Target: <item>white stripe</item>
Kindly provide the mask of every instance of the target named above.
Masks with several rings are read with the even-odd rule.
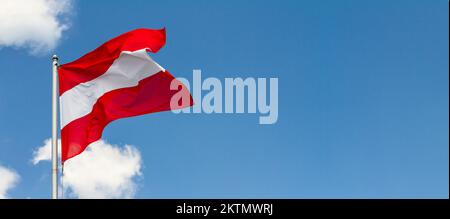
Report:
[[[90,113],[98,99],[106,93],[117,89],[138,86],[139,81],[159,72],[165,70],[150,58],[145,49],[133,51],[134,52],[123,51],[106,72],[100,76],[90,81],[82,83],[63,93],[60,97],[61,123],[61,128],[65,127],[69,123]]]

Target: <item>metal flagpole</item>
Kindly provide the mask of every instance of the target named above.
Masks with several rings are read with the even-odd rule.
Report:
[[[58,199],[58,145],[57,120],[57,113],[58,93],[57,88],[58,90],[58,85],[57,81],[58,77],[58,57],[55,55],[53,55],[52,60],[53,73],[52,78],[52,199]]]

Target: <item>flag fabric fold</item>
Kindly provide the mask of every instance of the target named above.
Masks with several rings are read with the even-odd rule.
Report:
[[[137,29],[121,35],[108,41],[96,49],[74,61],[60,66],[58,70],[60,99],[61,127],[61,158],[63,162],[81,153],[92,143],[100,139],[104,128],[111,122],[118,119],[162,111],[172,110],[170,102],[174,94],[180,92],[190,96],[189,91],[185,86],[178,86],[178,90],[172,90],[170,86],[173,80],[177,80],[172,75],[153,60],[147,52],[155,53],[163,47],[166,41],[165,30]],[[194,105],[191,97],[188,103],[177,104],[178,109]],[[181,84],[178,80],[176,84]]]

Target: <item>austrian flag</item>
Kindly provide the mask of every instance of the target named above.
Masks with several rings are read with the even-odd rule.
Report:
[[[61,65],[58,69],[61,119],[61,158],[63,162],[81,153],[92,143],[100,139],[104,129],[110,122],[122,118],[192,106],[193,102],[188,90],[183,84],[176,80],[177,89],[173,89],[174,77],[151,58],[147,52],[156,53],[163,47],[166,41],[165,29],[158,30],[144,29],[136,29],[112,39],[75,61]],[[173,96],[179,93],[189,97],[189,101],[182,103],[175,104],[176,108],[170,103]]]

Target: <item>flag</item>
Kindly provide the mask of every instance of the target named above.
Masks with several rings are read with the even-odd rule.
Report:
[[[170,101],[175,94],[180,92],[184,95],[188,95],[190,101],[176,105],[178,109],[194,105],[192,99],[187,88],[178,81],[177,89],[171,89],[170,85],[175,78],[166,70],[158,64],[149,56],[148,52],[156,53],[163,47],[166,41],[165,29],[158,30],[146,29],[137,29],[121,35],[108,41],[96,49],[88,53],[75,61],[62,65],[58,68],[61,122],[61,158],[63,162],[83,152],[91,143],[100,140],[103,130],[110,122],[122,118],[157,112],[171,110]]]

